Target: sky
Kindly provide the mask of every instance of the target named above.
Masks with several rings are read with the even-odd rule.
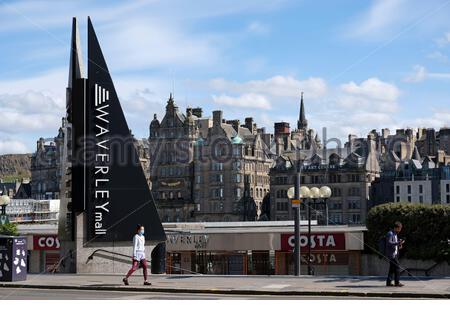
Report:
[[[365,137],[370,130],[425,127],[441,128],[450,124],[450,0],[339,0],[335,1],[283,0],[212,0],[72,1],[0,1],[0,154],[34,152],[37,139],[56,136],[65,112],[65,92],[68,76],[72,16],[78,17],[83,52],[86,60],[87,49],[86,42],[87,16],[91,17],[129,125],[136,137],[148,137],[148,128],[155,112],[160,120],[164,114],[166,102],[171,91],[181,111],[188,106],[202,107],[206,116],[214,110],[223,109],[225,119],[241,119],[250,116],[269,132],[273,131],[273,122],[286,121],[295,129],[299,111],[300,92],[304,91],[304,100],[309,126],[322,136],[323,128],[327,129],[327,138],[346,139],[349,133]]]

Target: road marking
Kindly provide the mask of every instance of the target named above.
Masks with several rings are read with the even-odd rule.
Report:
[[[291,285],[283,284],[272,284],[270,285],[265,286],[262,288],[271,289],[280,289],[285,288],[290,286]]]

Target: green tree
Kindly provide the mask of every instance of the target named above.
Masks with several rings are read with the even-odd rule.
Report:
[[[7,224],[0,225],[0,235],[18,236],[18,232],[17,225],[13,223],[5,223]]]
[[[366,239],[366,245],[370,250],[374,251],[378,250],[378,240],[391,229],[395,221],[400,221],[403,225],[403,229],[400,237],[406,240],[403,252],[407,258],[416,259],[441,261],[445,260],[450,263],[450,248],[449,244],[450,236],[450,205],[432,205],[401,203],[390,203],[373,207],[368,214],[367,223],[368,232]]]

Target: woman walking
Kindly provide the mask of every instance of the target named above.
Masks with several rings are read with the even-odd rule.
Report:
[[[133,238],[133,256],[132,267],[128,272],[125,278],[123,278],[124,285],[129,285],[128,279],[139,267],[140,264],[143,269],[144,281],[144,285],[151,285],[151,283],[147,281],[148,272],[147,269],[147,261],[145,258],[145,246],[144,227],[141,225],[137,225],[136,233]]]

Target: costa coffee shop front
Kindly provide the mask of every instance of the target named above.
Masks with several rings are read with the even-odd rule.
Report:
[[[167,235],[166,247],[167,251],[167,273],[176,274],[198,273],[203,274],[225,274],[236,275],[269,274],[284,275],[293,274],[294,268],[292,249],[294,245],[293,222],[289,221],[271,221],[266,222],[189,223],[173,224],[164,224]],[[316,275],[356,275],[360,273],[360,267],[361,253],[363,249],[363,233],[366,227],[332,226],[313,226],[311,238],[311,258]],[[306,274],[307,228],[302,226],[300,242],[303,262],[301,273]]]

